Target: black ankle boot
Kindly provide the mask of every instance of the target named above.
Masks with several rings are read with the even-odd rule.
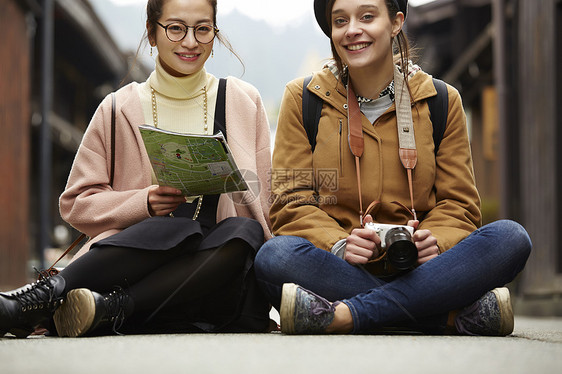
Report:
[[[0,338],[8,331],[18,337],[26,337],[34,331],[37,326],[48,323],[52,317],[56,309],[62,303],[65,284],[65,279],[58,275],[46,278],[43,278],[39,281],[12,291],[0,293]]]
[[[112,331],[116,334],[126,318],[132,313],[133,305],[132,299],[123,289],[119,288],[109,293],[103,295],[83,288],[70,291],[61,307],[55,312],[54,319],[55,325],[59,336],[65,336],[76,337],[86,335],[90,335],[95,331],[98,333],[105,328],[109,328],[108,332]]]

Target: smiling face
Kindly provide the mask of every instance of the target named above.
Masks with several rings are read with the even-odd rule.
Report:
[[[382,68],[392,66],[393,61],[392,40],[399,32],[403,24],[403,14],[399,12],[395,18],[391,20],[384,0],[335,0],[331,13],[332,41],[335,51],[344,64],[348,66],[350,71],[369,70],[378,71]]]
[[[178,42],[173,42],[168,39],[164,28],[157,25],[153,31],[149,30],[150,40],[150,44],[157,47],[161,65],[167,72],[173,76],[186,76],[197,72],[202,69],[206,61],[209,57],[213,49],[214,39],[211,43],[205,44],[199,43],[195,38],[193,28],[189,28],[187,34],[184,39]],[[214,25],[214,10],[208,0],[165,0],[162,8],[162,12],[158,22],[165,26],[175,23],[179,23],[190,26],[205,25]]]

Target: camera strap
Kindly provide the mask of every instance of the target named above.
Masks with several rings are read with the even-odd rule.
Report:
[[[362,222],[364,222],[366,216],[371,213],[371,212],[374,208],[376,205],[380,204],[380,201],[372,201],[365,211],[362,217]],[[399,206],[409,212],[410,214],[415,215],[410,209],[400,202],[398,201],[392,201],[391,203]]]
[[[396,90],[395,100],[399,145],[399,153],[400,159],[407,172],[411,204],[412,208],[411,210],[399,203],[413,215],[414,220],[418,220],[414,206],[413,191],[413,178],[412,174],[417,162],[417,153],[412,115],[411,106],[411,99],[407,86],[401,73],[397,66],[395,66],[394,75],[394,79]],[[363,213],[360,165],[360,158],[363,154],[364,146],[361,111],[352,86],[351,80],[349,80],[347,86],[347,108],[348,116],[349,136],[348,140],[351,152],[355,157],[356,170],[359,198],[360,209],[359,214],[361,227],[363,227],[364,216],[369,213]],[[372,202],[368,209],[369,212],[378,202]]]
[[[396,90],[395,99],[399,147],[399,153],[400,159],[407,172],[410,196],[411,204],[411,212],[415,220],[417,220],[416,212],[414,207],[413,190],[413,170],[417,163],[417,153],[411,107],[411,100],[408,88],[402,74],[396,65],[394,72],[394,78]]]
[[[361,227],[363,227],[363,210],[361,185],[360,162],[360,158],[363,154],[364,148],[364,143],[362,125],[362,116],[358,102],[350,79],[347,85],[347,99],[348,103],[347,107],[349,132],[348,130],[348,140],[351,152],[355,156],[355,160],[358,189],[360,209],[359,214]]]

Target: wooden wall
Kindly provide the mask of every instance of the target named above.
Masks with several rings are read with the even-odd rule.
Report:
[[[30,44],[27,32],[25,14],[14,0],[0,0],[0,34],[3,38],[0,47],[0,210],[0,289],[4,290],[16,286],[21,286],[26,279],[28,261],[30,252],[29,243],[29,170],[30,146]]]
[[[521,152],[521,175],[523,222],[529,233],[533,242],[533,252],[524,272],[523,293],[530,297],[549,297],[562,294],[562,276],[558,267],[559,260],[561,235],[559,229],[560,188],[557,178],[560,162],[560,144],[557,144],[558,130],[557,108],[561,105],[557,99],[556,78],[559,68],[557,64],[557,33],[556,16],[557,0],[521,0],[519,12],[519,61],[518,78],[520,86],[518,111],[521,130],[520,146]]]

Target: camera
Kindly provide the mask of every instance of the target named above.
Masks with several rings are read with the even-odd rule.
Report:
[[[381,239],[381,247],[386,250],[386,258],[395,269],[400,270],[407,270],[411,268],[415,265],[418,258],[418,251],[413,241],[412,236],[414,231],[413,227],[408,226],[374,223],[366,223],[365,228],[374,230]]]

